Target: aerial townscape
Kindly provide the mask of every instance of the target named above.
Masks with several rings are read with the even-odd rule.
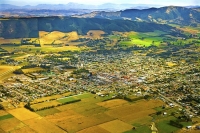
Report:
[[[185,6],[177,6],[157,4],[114,4],[110,3],[99,5],[71,3],[65,4],[40,4],[36,6],[32,5],[19,6],[10,4],[9,0],[8,3],[0,3],[0,48],[0,133],[200,133],[200,3],[195,3]]]

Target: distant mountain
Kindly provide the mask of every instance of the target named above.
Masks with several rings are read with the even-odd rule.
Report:
[[[200,10],[193,8],[180,7],[172,6],[167,6],[169,7],[153,8],[145,9],[141,10],[137,9],[130,9],[118,11],[110,12],[100,11],[102,12],[93,12],[88,14],[77,16],[75,17],[90,18],[97,18],[116,19],[124,19],[142,21],[152,22],[163,23],[171,23],[187,25],[193,24],[200,23]]]
[[[16,19],[1,19],[0,22],[0,37],[7,38],[19,38],[38,37],[39,31],[45,31],[49,32],[52,31],[56,31],[67,32],[76,31],[80,34],[85,34],[90,30],[102,30],[106,32],[107,33],[112,33],[112,31],[117,31],[124,32],[129,31],[148,32],[152,32],[156,30],[165,31],[171,31],[172,27],[167,25],[145,22],[140,22],[125,20],[113,20],[94,18],[84,18],[62,17],[41,17],[39,18],[30,18],[22,19],[24,18]]]
[[[6,4],[0,4],[0,10],[4,10],[17,9],[39,9],[37,10],[43,9],[54,10],[58,10],[75,9],[97,9],[101,10],[105,9],[116,10],[133,9],[131,8],[138,9],[144,9],[154,7],[161,7],[161,5],[153,5],[137,4],[119,4],[107,3],[100,5],[92,5],[80,4],[71,2],[67,4],[41,4],[34,6],[27,5],[25,6],[17,6]]]

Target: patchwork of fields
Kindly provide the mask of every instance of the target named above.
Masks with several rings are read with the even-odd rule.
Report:
[[[161,100],[148,100],[150,101],[142,100],[136,101],[135,103],[129,102],[122,99],[116,99],[105,101],[104,102],[105,98],[99,97],[94,98],[94,94],[85,93],[80,95],[74,96],[70,98],[64,99],[58,99],[57,102],[62,102],[68,100],[70,101],[74,99],[80,98],[81,101],[52,108],[35,112],[32,112],[24,108],[19,108],[11,110],[5,111],[0,111],[0,131],[5,132],[34,132],[42,133],[47,132],[54,132],[58,133],[67,132],[72,133],[76,132],[81,133],[85,132],[90,133],[96,132],[103,133],[119,133],[124,132],[141,130],[141,124],[143,128],[144,127],[148,127],[152,119],[149,115],[151,115],[157,111],[152,108],[158,107],[164,104]],[[38,106],[43,103],[36,103],[32,106]],[[44,103],[52,104],[51,102],[45,101]],[[134,126],[136,129],[132,130]],[[150,128],[147,129],[150,131]]]
[[[16,71],[14,70],[21,68],[18,66],[0,66],[0,82],[9,76],[12,75],[13,71]]]

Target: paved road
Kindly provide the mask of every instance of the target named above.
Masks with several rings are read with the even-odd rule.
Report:
[[[174,104],[175,105],[176,105],[181,108],[186,108],[184,107],[178,103],[172,100],[165,96],[161,94],[159,94],[159,95],[169,102]],[[192,112],[188,109],[185,109],[188,113],[194,116],[196,115],[196,114]]]

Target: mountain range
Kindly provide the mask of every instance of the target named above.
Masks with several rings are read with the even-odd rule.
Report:
[[[101,11],[94,12],[82,15],[76,16],[74,17],[85,18],[95,18],[114,19],[126,19],[134,21],[143,21],[161,23],[170,23],[184,25],[195,25],[198,23],[200,23],[200,8],[190,8],[173,6],[170,6],[166,7],[156,8],[142,9],[144,10],[136,9],[130,9],[118,11],[109,12]]]
[[[170,30],[174,28],[168,25],[145,22],[140,22],[125,20],[114,20],[95,18],[86,18],[64,17],[40,17],[38,18],[31,18],[9,19],[1,19],[0,22],[0,37],[7,38],[37,38],[39,34],[39,31],[48,31],[46,32],[57,31],[66,32],[77,31],[79,35],[80,34],[85,34],[90,30],[100,30],[104,31],[109,34],[113,31],[125,32],[129,31],[148,32],[152,32],[156,30],[164,31],[169,32]]]
[[[94,5],[80,4],[72,2],[71,2],[67,4],[40,4],[35,6],[27,5],[23,6],[19,6],[8,4],[0,4],[0,10],[4,10],[21,9],[30,9],[34,10],[36,9],[40,10],[41,9],[55,10],[59,10],[76,9],[95,9],[104,10],[102,9],[110,10],[114,10],[131,9],[145,9],[153,7],[160,7],[163,5],[156,5],[138,4],[119,4],[107,3],[100,5]]]

